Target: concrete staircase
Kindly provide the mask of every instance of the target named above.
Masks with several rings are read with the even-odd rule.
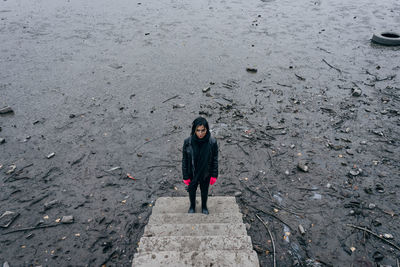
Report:
[[[234,197],[208,197],[208,203],[209,215],[200,214],[201,204],[200,198],[196,198],[196,214],[188,214],[189,202],[189,197],[160,197],[156,202],[149,220],[139,244],[138,251],[135,255],[132,263],[132,267],[147,266],[243,266],[249,267],[259,265],[257,254],[253,251],[251,239],[247,234],[239,208]]]

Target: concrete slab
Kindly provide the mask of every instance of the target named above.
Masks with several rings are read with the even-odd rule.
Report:
[[[196,266],[200,267],[208,266],[231,267],[254,267],[259,266],[257,255],[254,251],[250,252],[218,250],[212,251],[198,251],[186,252],[168,251],[151,253],[153,252],[137,254],[133,260],[133,267],[141,266],[142,267],[156,267],[163,266],[172,267]]]
[[[246,229],[244,224],[221,224],[216,223],[212,224],[175,224],[153,225],[146,225],[143,236],[149,237],[152,236],[200,236],[204,235],[233,236],[238,236],[247,235]]]
[[[243,222],[241,213],[212,213],[208,215],[205,215],[201,213],[190,214],[186,213],[157,213],[150,216],[148,224],[156,225],[169,224],[180,224],[195,223],[199,224],[206,223],[241,223]]]
[[[186,202],[185,203],[189,201],[189,197],[188,196],[186,197],[160,197],[157,199],[155,204],[165,205],[178,204],[184,202]],[[210,196],[208,199],[208,204],[219,204],[228,203],[237,204],[236,201],[235,197],[217,196]],[[195,200],[200,201],[201,199],[198,195]]]
[[[188,252],[193,251],[222,250],[231,250],[236,251],[240,250],[245,251],[252,251],[252,247],[251,238],[246,235],[242,236],[173,236],[151,237],[142,237],[139,244],[138,252],[142,253],[145,252],[172,251]]]

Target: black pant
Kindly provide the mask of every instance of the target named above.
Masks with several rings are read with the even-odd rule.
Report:
[[[195,208],[196,198],[196,193],[198,185],[200,184],[201,198],[202,204],[202,208],[208,209],[207,208],[207,201],[208,195],[209,181],[205,180],[207,181],[198,182],[190,185],[188,188],[189,195],[191,208]]]

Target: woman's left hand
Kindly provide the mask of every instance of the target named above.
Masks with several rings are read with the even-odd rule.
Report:
[[[211,177],[210,180],[210,185],[213,185],[217,180],[217,178],[213,177]]]

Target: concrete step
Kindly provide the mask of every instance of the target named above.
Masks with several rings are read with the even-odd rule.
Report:
[[[196,251],[219,250],[233,250],[252,251],[252,247],[251,238],[246,235],[241,236],[173,236],[151,237],[142,237],[139,244],[138,252],[141,253],[145,252],[174,251],[185,252]]]
[[[210,266],[259,266],[257,254],[252,249],[251,239],[247,234],[239,208],[234,197],[209,197],[207,204],[210,214],[206,215],[199,213],[201,208],[201,197],[196,198],[197,213],[188,215],[189,197],[163,197],[157,199],[148,223],[144,230],[144,234],[139,243],[138,252],[134,257],[132,267],[143,266]]]
[[[162,213],[187,213],[189,208],[190,202],[188,197],[160,197],[156,202],[153,208],[153,214]],[[239,212],[239,208],[234,197],[209,197],[207,204],[208,209],[210,214],[217,213],[232,213]],[[197,196],[196,201],[196,212],[201,212],[201,198]]]
[[[247,235],[246,229],[243,223],[238,224],[211,223],[213,224],[175,224],[153,225],[146,225],[143,236],[147,237],[154,236],[200,236],[204,235],[229,236],[238,236]]]
[[[171,267],[204,266],[213,266],[230,267],[234,266],[236,267],[240,266],[247,267],[259,266],[257,255],[255,252],[241,251],[213,250],[215,251],[202,251],[180,252],[174,251],[152,252],[136,254],[133,260],[132,266],[135,267],[139,266],[144,267],[153,267],[166,266]]]
[[[184,202],[189,201],[189,197],[188,196],[186,197],[160,197],[156,200],[156,204],[164,204],[168,205],[180,203],[184,201]],[[236,201],[235,197],[217,196],[210,197],[208,199],[209,202],[210,200],[210,203],[217,203],[222,204],[222,202],[225,202],[236,203]],[[197,195],[196,200],[199,201],[201,200],[200,196],[198,196]]]
[[[199,213],[192,214],[184,213],[153,213],[150,217],[148,224],[154,225],[173,224],[188,224],[188,223],[192,224],[197,223],[197,224],[210,223],[243,223],[242,217],[242,213],[213,213],[206,215]]]

